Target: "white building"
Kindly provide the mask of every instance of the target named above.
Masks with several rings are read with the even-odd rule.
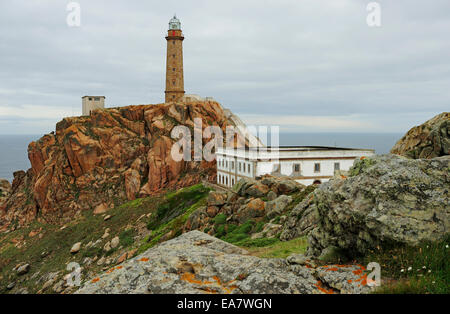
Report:
[[[83,96],[82,99],[82,114],[83,116],[87,116],[91,114],[91,111],[98,109],[104,109],[105,107],[105,96]]]
[[[266,174],[270,174],[274,176],[285,176],[290,177],[303,185],[317,184],[328,181],[334,174],[335,170],[347,170],[352,166],[355,159],[360,157],[374,155],[374,150],[370,149],[359,149],[330,147],[310,146],[306,147],[300,146],[294,147],[274,147],[252,148],[218,148],[216,153],[217,163],[217,184],[230,187],[237,183],[242,177],[253,178]]]

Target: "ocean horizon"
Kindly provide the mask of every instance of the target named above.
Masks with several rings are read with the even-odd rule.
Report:
[[[294,146],[320,146],[343,147],[362,148],[375,149],[376,154],[384,154],[388,153],[394,144],[402,137],[402,133],[280,133],[280,145],[285,146],[291,145]],[[30,142],[38,140],[43,135],[0,135],[0,147],[2,148],[0,154],[0,178],[5,179],[11,182],[15,171],[22,170],[27,171],[31,166],[28,157],[27,149]]]

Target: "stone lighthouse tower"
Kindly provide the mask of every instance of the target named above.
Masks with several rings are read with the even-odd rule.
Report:
[[[184,39],[181,29],[181,24],[175,15],[169,22],[169,26],[168,35],[165,37],[167,41],[167,49],[166,72],[165,102],[172,102],[180,100],[185,95],[184,86],[183,63],[183,56],[182,43]]]

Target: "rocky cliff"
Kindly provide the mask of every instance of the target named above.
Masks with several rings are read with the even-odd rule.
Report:
[[[159,193],[163,189],[176,189],[197,183],[201,180],[215,180],[215,161],[185,161],[177,162],[172,159],[170,152],[175,141],[170,134],[175,125],[185,125],[193,132],[195,118],[202,119],[202,129],[212,125],[218,126],[225,132],[226,127],[234,124],[226,116],[222,108],[218,103],[209,101],[177,104],[173,103],[167,104],[133,106],[95,111],[89,116],[66,118],[57,124],[56,133],[48,134],[29,145],[28,153],[32,168],[28,172],[21,171],[15,173],[10,197],[0,207],[0,228],[21,226],[38,217],[49,222],[70,219],[82,211],[98,208],[102,210],[115,206],[126,200],[132,200],[138,197]],[[210,142],[211,138],[205,138],[202,143]],[[241,146],[246,143],[236,143]]]
[[[392,149],[391,153],[405,156],[411,158],[432,158],[446,155],[450,155],[450,112],[445,112],[438,115],[427,121],[421,125],[412,128],[400,139]]]
[[[0,213],[2,212],[3,208],[4,207],[7,200],[10,195],[11,191],[11,185],[8,180],[0,179]]]

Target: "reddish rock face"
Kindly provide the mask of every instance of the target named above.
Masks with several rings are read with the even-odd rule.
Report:
[[[133,106],[94,111],[90,116],[65,118],[56,125],[56,134],[49,134],[29,145],[28,153],[32,168],[27,172],[16,173],[11,194],[6,204],[2,205],[2,217],[0,217],[0,227],[17,223],[23,225],[35,219],[38,212],[40,217],[49,222],[59,222],[69,220],[80,210],[91,210],[104,203],[113,206],[135,198],[159,193],[166,188],[179,188],[197,183],[203,179],[215,181],[215,162],[174,161],[171,156],[172,145],[177,141],[171,138],[171,131],[175,125],[184,125],[190,128],[193,136],[194,118],[201,118],[203,129],[211,125],[219,126],[225,132],[227,126],[234,124],[227,120],[221,106],[213,101],[183,104],[166,104]],[[204,145],[212,139],[202,139]]]
[[[391,150],[391,154],[396,154],[415,159],[429,159],[446,155],[450,155],[450,112],[443,112],[422,124],[412,128],[399,140]]]

